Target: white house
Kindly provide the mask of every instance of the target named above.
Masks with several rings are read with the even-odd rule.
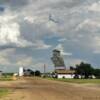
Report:
[[[75,71],[69,70],[57,70],[55,71],[56,73],[57,78],[70,78],[70,79],[74,78],[75,74],[74,75]]]

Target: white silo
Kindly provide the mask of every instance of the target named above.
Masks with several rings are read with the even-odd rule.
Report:
[[[21,67],[19,69],[19,76],[23,76],[24,74],[24,69],[25,68]]]

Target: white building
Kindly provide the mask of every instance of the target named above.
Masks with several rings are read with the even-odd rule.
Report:
[[[67,78],[71,79],[74,78],[75,75],[67,74],[58,74],[57,77],[60,78]]]
[[[24,69],[25,68],[21,67],[19,69],[19,76],[23,76],[24,74]]]
[[[74,78],[75,74],[74,75],[75,71],[69,70],[56,70],[56,74],[57,78],[70,78],[70,79]]]

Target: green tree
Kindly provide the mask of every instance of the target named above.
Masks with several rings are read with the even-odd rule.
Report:
[[[41,72],[37,70],[35,72],[35,76],[41,76]]]
[[[91,64],[86,63],[82,62],[78,65],[76,65],[76,73],[77,75],[86,76],[83,78],[89,78],[89,76],[93,75],[94,70],[92,66],[91,65]]]
[[[94,75],[97,77],[95,78],[99,78],[100,80],[100,69],[94,69]]]

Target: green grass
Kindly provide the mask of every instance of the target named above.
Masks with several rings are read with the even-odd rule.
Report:
[[[0,89],[0,98],[5,96],[9,93],[8,89]]]
[[[85,84],[91,83],[94,84],[100,84],[100,79],[56,79],[50,78],[48,79],[53,80],[65,82],[72,83]]]
[[[0,81],[12,81],[13,80],[11,76],[1,76],[0,79]]]

